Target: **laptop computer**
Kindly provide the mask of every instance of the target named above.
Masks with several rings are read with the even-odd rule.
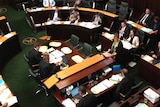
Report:
[[[79,94],[78,87],[76,87],[71,90],[71,95],[73,99],[80,99],[81,97]]]

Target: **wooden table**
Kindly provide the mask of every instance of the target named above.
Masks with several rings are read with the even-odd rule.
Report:
[[[138,104],[139,103],[143,103],[144,102],[144,98],[143,93],[146,89],[150,88],[157,93],[160,94],[160,92],[156,89],[151,86],[148,86],[144,87],[144,88],[140,90],[132,96],[123,102],[118,105],[118,107],[132,107],[134,105],[134,106]],[[153,104],[149,101],[145,104],[148,105],[150,107],[159,107],[160,105],[160,101],[157,102]],[[129,104],[133,102],[136,101],[135,104],[133,104],[132,106]]]
[[[49,8],[39,7],[41,8],[33,9],[26,9],[26,15],[32,26],[33,28],[34,26],[35,30],[38,28],[40,28],[44,27],[44,22],[46,22],[48,18],[51,11],[55,9],[56,8]],[[96,12],[102,13],[100,14],[104,15],[103,21],[104,19],[104,25],[102,26],[107,27],[109,28],[111,23],[112,23],[113,20],[115,23],[116,24],[118,17],[118,15],[108,12],[100,10],[89,8],[78,7],[79,13],[80,13],[80,17],[81,21],[86,21],[86,22],[94,20],[92,19]],[[62,14],[62,21],[66,21],[68,18],[70,14],[70,12],[73,8],[74,7],[69,7],[65,6],[63,7],[59,7],[59,9]]]
[[[1,70],[2,70],[2,69],[9,60],[14,56],[21,51],[21,47],[20,45],[18,36],[16,32],[11,32],[7,34],[0,38],[0,50],[1,50],[0,55],[0,59],[1,59],[0,64],[1,68],[0,66]]]
[[[7,22],[7,18],[4,16],[0,16],[0,29],[3,31],[4,35],[9,33],[10,31],[11,33],[11,29],[8,21]]]
[[[159,83],[160,79],[160,69],[154,65],[150,63],[153,61],[145,60],[144,58],[148,55],[143,56],[145,57],[140,58],[139,65],[140,65],[139,70],[139,75],[147,81],[149,82],[158,88],[160,87],[160,81]]]
[[[3,79],[2,75],[0,75],[0,81],[2,82],[0,83],[0,100],[1,102],[8,102],[9,105],[11,102],[9,103],[8,101],[9,101],[10,98],[14,99],[14,101],[12,105],[12,107],[19,107],[18,102],[16,96],[14,96],[10,90],[7,84],[5,82]],[[3,95],[3,98],[2,98]],[[4,96],[4,95],[6,95]],[[4,98],[4,97],[6,97]]]

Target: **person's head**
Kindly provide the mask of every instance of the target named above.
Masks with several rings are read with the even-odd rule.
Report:
[[[119,40],[119,38],[118,33],[116,33],[115,32],[114,37],[113,41],[115,42],[118,42]]]
[[[84,86],[80,86],[79,88],[79,92],[80,96],[82,96],[86,94],[86,90]]]
[[[133,29],[131,30],[130,31],[130,37],[133,38],[135,33],[135,30]]]
[[[49,54],[47,53],[43,53],[43,61],[44,61],[48,63],[49,63]]]
[[[40,45],[37,41],[34,45],[34,48],[38,51],[40,47]]]
[[[146,8],[145,12],[146,14],[150,14],[150,9],[148,8]]]
[[[77,5],[79,5],[81,2],[81,0],[76,0],[75,3]]]
[[[58,6],[55,6],[55,11],[58,12],[59,10]]]
[[[129,75],[128,74],[128,70],[126,68],[122,68],[124,69],[121,69],[121,73],[125,76]]]
[[[124,21],[121,22],[121,27],[125,27],[126,26],[126,22]]]
[[[159,17],[157,16],[154,17],[154,21],[155,23],[159,22]]]

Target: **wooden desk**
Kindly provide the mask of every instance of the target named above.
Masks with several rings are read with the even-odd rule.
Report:
[[[71,34],[73,34],[77,35],[80,39],[80,41],[88,42],[91,43],[96,42],[97,38],[96,39],[97,33],[97,32],[100,27],[99,25],[95,25],[89,22],[80,22],[76,24],[65,24],[65,21],[60,21],[59,24],[54,24],[56,23],[49,25],[46,26],[46,30],[48,35],[52,36],[52,39],[56,40],[57,39],[62,40],[66,40],[70,38],[71,36]],[[93,28],[92,28],[88,26],[87,28],[87,24],[89,25],[93,25]],[[86,26],[83,25],[86,23]]]
[[[9,60],[19,52],[21,51],[21,47],[19,41],[18,36],[16,32],[11,32],[7,34],[0,38],[0,47],[1,53],[0,51],[0,56],[1,62],[0,60],[1,71],[2,69]]]
[[[160,69],[154,65],[149,62],[151,61],[148,62],[146,61],[142,58],[140,58],[139,65],[140,65],[139,70],[139,75],[152,84],[158,88],[160,87],[160,81],[159,83],[160,79]]]
[[[26,15],[31,24],[35,29],[41,27],[45,26],[44,25],[44,22],[46,22],[48,18],[51,11],[55,9],[56,8],[48,8],[40,7],[42,8],[32,9],[27,9],[26,11]],[[87,8],[78,7],[79,13],[80,13],[80,17],[81,21],[87,21],[85,22],[91,21],[93,20],[93,16],[94,16],[96,12],[102,13],[100,14],[104,15],[104,19],[103,17],[104,23],[104,27],[108,27],[109,28],[111,23],[113,22],[111,21],[117,22],[118,16],[118,15],[108,12],[100,10],[95,9]],[[62,14],[62,21],[66,21],[67,20],[69,15],[70,15],[70,11],[74,8],[73,7],[69,7],[63,6],[65,7],[59,7],[59,9]],[[36,25],[38,26],[35,26]]]
[[[139,103],[143,103],[144,102],[144,98],[143,93],[146,89],[150,88],[157,93],[160,94],[160,92],[157,91],[159,90],[157,90],[151,86],[148,86],[144,87],[144,88],[140,90],[132,96],[117,106],[120,107],[133,107],[129,104],[132,102],[137,99],[137,104],[136,101],[134,105],[138,104]],[[159,107],[160,105],[160,101],[159,101],[154,104],[153,104],[149,101],[145,104],[148,105],[150,107]]]
[[[8,20],[7,22],[7,18],[5,16],[1,16],[0,19],[0,28],[3,32],[5,34],[9,34],[7,33],[11,32],[11,30]]]
[[[139,24],[129,20],[128,19],[127,24],[131,25],[131,26],[141,30],[146,33],[151,35],[152,34],[154,33],[152,29],[148,28],[145,27]]]
[[[11,106],[14,107],[19,107],[18,102],[16,96],[13,95],[8,86],[5,82],[2,77],[2,75],[0,75],[0,102],[4,102],[3,103],[5,102],[10,102],[10,103],[7,104],[10,104],[11,103],[9,100],[10,99],[14,99],[14,101],[13,101]],[[5,96],[4,97],[4,95],[5,95]]]

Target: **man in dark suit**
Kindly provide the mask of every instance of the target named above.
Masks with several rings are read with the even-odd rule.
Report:
[[[58,7],[56,6],[54,11],[52,11],[49,15],[48,22],[50,20],[57,21],[61,20],[61,14]]]
[[[75,99],[76,107],[96,107],[96,97],[92,94],[88,94],[86,91],[85,87],[84,86],[80,86],[79,89],[79,93],[82,98],[79,100],[80,99]]]
[[[129,37],[130,29],[126,24],[126,22],[124,21],[120,23],[122,24],[121,25],[118,31],[119,37],[122,41],[122,39],[127,39]]]
[[[43,55],[43,60],[40,61],[39,66],[39,71],[41,80],[49,77],[53,74],[57,72],[58,70],[59,72],[60,67],[58,64],[56,67],[56,64],[50,64],[49,61],[49,54],[45,53]]]
[[[41,53],[39,52],[40,44],[39,43],[35,43],[34,46],[35,47],[31,49],[28,54],[29,59],[31,64],[34,65],[39,64],[39,63],[41,59]]]
[[[116,100],[118,101],[120,98],[120,94],[118,93],[122,93],[123,95],[127,95],[126,94],[131,88],[131,87],[135,85],[135,82],[133,76],[129,75],[128,70],[125,68],[124,67],[121,71],[122,75],[124,75],[124,77],[120,82],[117,87],[116,92]]]
[[[153,15],[150,10],[150,9],[147,8],[145,11],[145,14],[144,12],[138,20],[137,23],[138,23],[146,27],[149,27],[150,26],[153,19]]]

